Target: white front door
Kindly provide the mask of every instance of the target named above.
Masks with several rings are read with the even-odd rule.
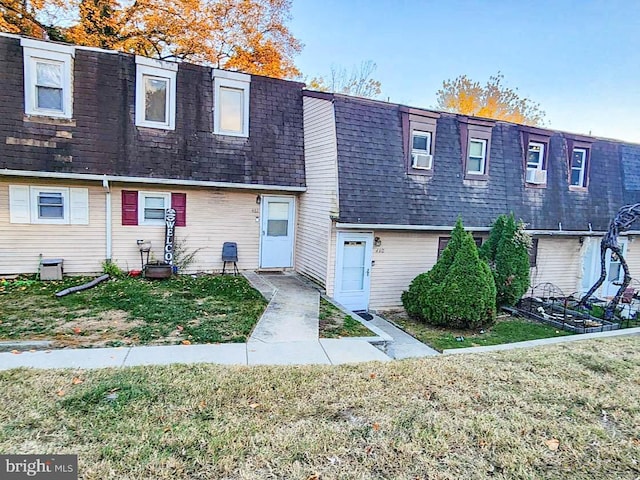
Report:
[[[292,267],[293,263],[294,221],[294,199],[286,197],[274,197],[266,196],[262,198],[261,229],[260,268],[279,268]]]
[[[371,264],[373,233],[356,233],[338,232],[337,239],[336,272],[334,299],[350,310],[367,310],[369,302]]]
[[[606,257],[607,275],[602,287],[602,297],[614,297],[624,279],[624,270],[622,267],[619,257],[609,249]],[[618,241],[623,255],[626,255],[627,239],[619,238]]]
[[[586,253],[584,257],[584,264],[582,288],[582,294],[586,293],[595,282],[599,279],[601,272],[600,249],[600,239],[594,238],[587,238]],[[619,288],[624,278],[624,272],[618,257],[611,250],[607,250],[605,259],[606,271],[606,277],[600,289],[594,293],[595,295],[602,298],[614,296]],[[624,256],[626,254],[627,242],[627,238],[619,238],[618,241]]]

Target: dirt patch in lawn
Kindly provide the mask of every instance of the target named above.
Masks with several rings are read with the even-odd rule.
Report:
[[[97,347],[127,345],[134,343],[134,339],[128,338],[127,333],[134,328],[142,326],[144,322],[140,320],[129,321],[129,313],[121,310],[108,310],[92,316],[81,316],[56,326],[53,331],[55,340],[54,347],[90,346]],[[90,312],[85,311],[85,315]]]
[[[202,275],[198,276],[179,276],[163,281],[152,281],[136,278],[113,278],[90,289],[59,298],[55,297],[55,292],[87,282],[88,278],[68,278],[60,282],[39,282],[29,279],[2,282],[0,293],[0,340],[53,340],[56,347],[95,347],[140,344],[155,344],[244,342],[267,304],[264,298],[241,276]]]

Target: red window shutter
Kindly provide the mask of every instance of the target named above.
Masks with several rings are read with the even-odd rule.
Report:
[[[138,191],[130,191],[122,190],[122,225],[138,225]]]
[[[176,226],[181,227],[186,227],[186,193],[172,193],[171,198],[171,204],[172,208],[176,210]]]

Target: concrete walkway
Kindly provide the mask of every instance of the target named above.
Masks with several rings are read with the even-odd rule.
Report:
[[[392,338],[387,351],[388,355],[395,359],[415,358],[440,355],[440,352],[426,345],[386,320],[376,315],[373,315],[374,318],[368,322],[364,322],[365,326],[373,325],[383,331]]]
[[[275,343],[317,341],[319,337],[319,292],[299,280],[297,274],[262,274],[256,276],[264,283],[271,284],[275,292],[249,339],[249,343],[256,342]]]

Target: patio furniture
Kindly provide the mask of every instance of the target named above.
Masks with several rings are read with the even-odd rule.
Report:
[[[234,275],[238,275],[239,271],[237,265],[238,258],[237,249],[237,242],[224,242],[222,250],[223,269],[222,274],[225,275],[226,265],[227,262],[233,262],[233,271]]]

